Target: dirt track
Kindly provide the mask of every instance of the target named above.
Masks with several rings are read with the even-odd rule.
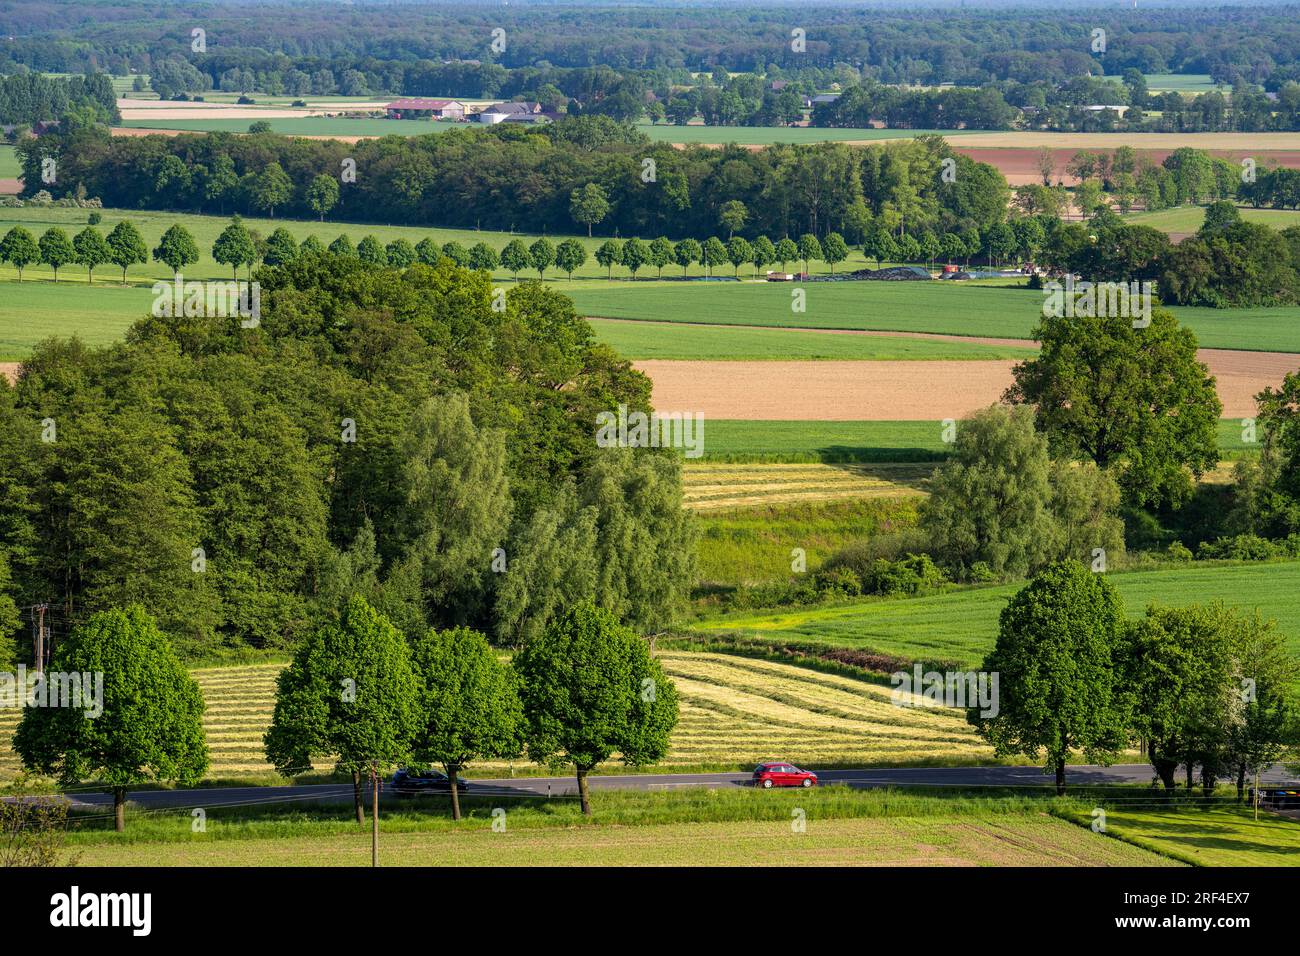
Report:
[[[780,420],[926,420],[959,419],[998,400],[1012,380],[1013,361],[759,361],[755,362],[646,360],[634,363],[653,380],[653,405],[663,412],[690,411],[721,419]],[[1300,370],[1300,354],[1200,350],[1200,356],[1215,377],[1225,419],[1254,416],[1254,396],[1266,386],[1278,386],[1285,372]]]

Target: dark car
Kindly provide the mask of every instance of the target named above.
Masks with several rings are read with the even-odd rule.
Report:
[[[753,785],[767,789],[777,787],[796,786],[808,788],[817,785],[817,777],[815,773],[801,769],[789,763],[777,762],[766,762],[757,766],[753,772]]]
[[[415,795],[428,792],[448,792],[450,788],[449,778],[445,773],[432,769],[423,770],[408,768],[399,768],[394,774],[391,783],[392,789],[399,795]],[[458,789],[462,791],[467,790],[467,784],[464,778],[457,776]]]

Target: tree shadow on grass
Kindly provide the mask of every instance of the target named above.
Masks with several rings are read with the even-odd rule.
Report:
[[[1194,811],[1173,811],[1158,821],[1145,818],[1129,827],[1132,835],[1150,839],[1160,839],[1180,848],[1228,852],[1266,857],[1269,865],[1300,865],[1300,843],[1284,845],[1268,842],[1271,830],[1267,823],[1281,825],[1281,818],[1270,815],[1261,817],[1261,826],[1257,837],[1240,830],[1241,825],[1253,825],[1253,821],[1243,816],[1240,822],[1203,818]],[[1123,829],[1125,824],[1121,821],[1118,828]]]

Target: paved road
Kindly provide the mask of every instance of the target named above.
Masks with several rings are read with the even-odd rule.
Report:
[[[837,783],[863,789],[890,786],[954,786],[967,787],[1052,786],[1054,778],[1035,767],[955,767],[860,770],[828,770],[817,774],[823,784]],[[142,808],[158,809],[303,803],[351,802],[351,785],[328,784],[304,786],[215,788],[188,790],[135,791],[129,799]],[[749,786],[750,774],[737,773],[704,774],[642,774],[589,776],[590,789],[660,790],[699,787],[720,788]],[[478,796],[495,796],[501,798],[576,797],[576,780],[572,776],[470,780],[466,792]],[[1069,766],[1066,780],[1070,785],[1149,784],[1153,774],[1146,763],[1108,766]],[[68,794],[75,807],[104,807],[112,804],[109,793]],[[1263,783],[1274,784],[1292,780],[1279,764],[1260,776]],[[381,798],[397,796],[386,785]]]

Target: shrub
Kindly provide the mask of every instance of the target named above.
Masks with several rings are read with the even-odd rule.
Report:
[[[1166,552],[1169,559],[1181,562],[1189,562],[1193,560],[1193,552],[1179,541],[1170,542]]]

